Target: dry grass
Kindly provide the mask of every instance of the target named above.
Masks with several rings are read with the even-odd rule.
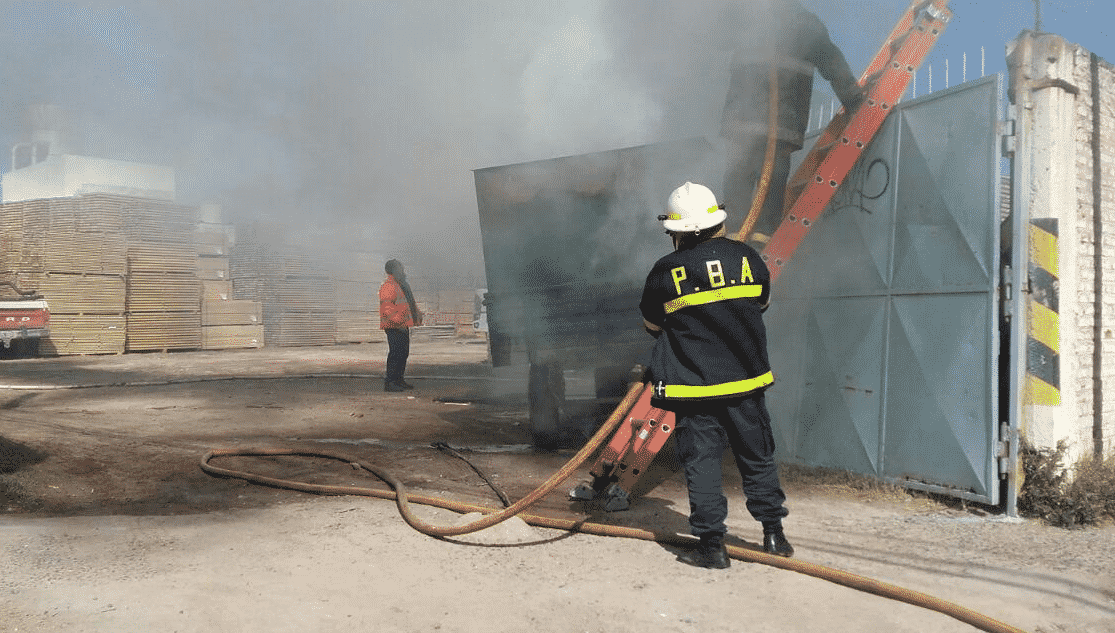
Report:
[[[869,497],[874,499],[898,501],[904,501],[919,494],[897,485],[864,475],[838,469],[781,463],[779,467],[780,480],[784,488],[791,490],[801,490],[822,491],[833,494],[861,498]]]
[[[1091,458],[1086,458],[1077,463],[1071,472],[1062,464],[1067,446],[1062,440],[1054,449],[1038,449],[1023,441],[1020,453],[1024,478],[1019,500],[1019,512],[1024,516],[1042,519],[1052,525],[1067,528],[1101,524],[1115,519],[1115,456],[1104,461]]]

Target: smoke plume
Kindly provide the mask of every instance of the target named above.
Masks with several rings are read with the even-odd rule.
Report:
[[[264,220],[292,224],[296,232],[405,259],[413,271],[436,267],[484,275],[472,169],[697,136],[715,137],[726,88],[733,35],[747,15],[747,2],[426,2],[420,3],[269,0],[147,0],[125,3],[8,2],[0,10],[4,22],[0,139],[6,149],[24,138],[23,115],[31,104],[52,103],[69,111],[75,132],[69,143],[76,153],[174,166],[180,203],[221,202],[228,221]],[[622,233],[622,216],[607,231]]]

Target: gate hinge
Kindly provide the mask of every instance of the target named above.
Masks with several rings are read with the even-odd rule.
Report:
[[[1001,151],[1003,155],[1008,157],[1014,155],[1017,147],[1016,122],[1014,119],[1008,119],[1003,121],[999,122],[998,131],[1002,141]]]
[[[1010,432],[1010,426],[1008,422],[1000,422],[999,437],[996,448],[996,455],[998,463],[998,473],[1001,478],[1006,478],[1010,471],[1010,443],[1011,439]]]
[[[1002,272],[1001,295],[1001,300],[1000,302],[1003,315],[1005,319],[1010,320],[1013,315],[1013,284],[1012,267],[1009,265],[1005,265]]]

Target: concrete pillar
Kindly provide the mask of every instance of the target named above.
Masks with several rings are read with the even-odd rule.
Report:
[[[1090,340],[1081,340],[1079,324],[1091,319],[1072,298],[1080,296],[1080,278],[1070,272],[1078,270],[1077,159],[1075,132],[1076,100],[1081,90],[1075,83],[1075,49],[1058,35],[1024,32],[1008,46],[1008,62],[1018,138],[1015,160],[1015,212],[1023,212],[1028,220],[1021,230],[1028,231],[1031,220],[1054,220],[1044,224],[1056,227],[1059,307],[1057,318],[1040,320],[1033,309],[1024,307],[1018,317],[1025,321],[1020,331],[1032,334],[1029,348],[1015,346],[1016,351],[1028,352],[1029,371],[1015,397],[1020,397],[1020,433],[1038,447],[1054,447],[1060,439],[1069,442],[1068,464],[1090,448],[1091,426],[1083,430],[1080,420],[1089,413],[1091,395]],[[1055,353],[1056,372],[1034,372],[1034,327]],[[1015,258],[1023,267],[1032,267],[1030,235],[1018,235],[1013,243],[1023,256]],[[1054,386],[1033,378],[1036,373],[1059,376]],[[1050,362],[1046,352],[1044,362]]]
[[[1028,282],[1023,284],[1030,307],[1019,310],[1023,330],[1045,346],[1013,346],[1015,354],[1026,355],[1028,375],[1018,381],[1020,433],[1038,447],[1052,447],[1062,440],[1067,442],[1066,466],[1075,464],[1081,457],[1112,454],[1115,396],[1105,396],[1104,386],[1115,381],[1115,208],[1115,111],[1112,107],[1115,67],[1056,35],[1025,32],[1007,46],[1017,138],[1015,158],[1015,209],[1032,235],[1017,235],[1015,265],[1027,271]],[[1045,371],[1043,376],[1056,376],[1055,386],[1033,379],[1055,359],[1057,372]],[[1034,305],[1039,298],[1047,298],[1051,288],[1056,293],[1053,312]]]

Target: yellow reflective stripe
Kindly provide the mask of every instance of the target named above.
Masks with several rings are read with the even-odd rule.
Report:
[[[730,299],[759,297],[762,293],[762,286],[755,284],[746,284],[738,286],[725,287],[712,290],[699,292],[679,297],[664,304],[665,313],[669,314],[687,306],[702,305]]]
[[[1040,405],[1055,406],[1061,404],[1061,399],[1060,390],[1056,387],[1047,383],[1035,376],[1031,375],[1027,375],[1025,381],[1023,403],[1029,405]]]
[[[754,378],[708,386],[664,385],[665,398],[677,398],[688,399],[720,397],[747,393],[763,387],[771,385],[774,381],[773,373],[769,371],[764,374]]]
[[[1059,277],[1058,248],[1058,237],[1038,227],[1030,226],[1030,261],[1056,277]]]
[[[1042,304],[1032,301],[1029,304],[1031,322],[1029,335],[1048,347],[1055,353],[1059,353],[1059,315]]]

